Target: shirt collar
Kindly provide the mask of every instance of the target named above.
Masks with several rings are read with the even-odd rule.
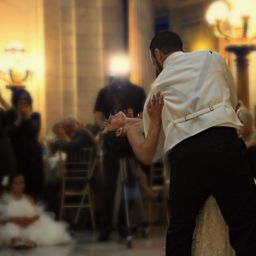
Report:
[[[173,53],[172,53],[167,57],[163,63],[163,68],[164,68],[169,64],[177,57],[185,53],[182,51],[177,51]]]

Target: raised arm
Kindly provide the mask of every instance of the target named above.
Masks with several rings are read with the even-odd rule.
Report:
[[[147,110],[151,119],[150,126],[147,137],[145,138],[142,119],[134,118],[127,118],[124,113],[121,112],[116,115],[111,121],[110,127],[108,128],[109,130],[114,129],[121,129],[121,133],[126,133],[130,144],[131,145],[136,156],[139,160],[146,164],[150,164],[153,158],[157,144],[160,131],[161,127],[161,115],[163,104],[163,97],[159,94],[153,97],[149,102],[147,106]]]
[[[150,118],[150,125],[147,137],[145,138],[143,130],[143,125],[142,120],[138,124],[138,122],[133,125],[128,125],[127,130],[127,136],[135,154],[139,160],[146,164],[151,164],[156,148],[161,127],[161,115],[163,104],[163,98],[159,93],[156,97],[154,96],[149,102],[147,106],[147,110],[149,114]]]

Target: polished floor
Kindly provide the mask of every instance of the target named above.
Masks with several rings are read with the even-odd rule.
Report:
[[[153,256],[164,255],[164,235],[165,231],[161,228],[155,228],[151,230],[148,238],[143,238],[140,236],[134,237],[132,243],[132,248],[128,249],[126,244],[126,240],[122,240],[114,233],[113,233],[109,242],[97,242],[96,234],[94,234],[83,232],[76,233],[74,236],[75,240],[74,244],[67,246],[39,247],[34,249],[28,250],[22,250],[0,249],[0,255],[3,256],[122,256]]]

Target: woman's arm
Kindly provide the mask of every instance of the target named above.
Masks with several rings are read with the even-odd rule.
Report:
[[[26,216],[20,217],[12,217],[5,220],[5,223],[12,223],[22,227],[25,228],[29,226],[38,220],[41,217],[38,215],[36,215],[32,217],[24,217]],[[32,197],[26,195],[26,199],[33,205],[34,205],[34,199],[33,201]]]
[[[9,218],[5,220],[2,221],[2,224],[11,223],[13,223],[14,224],[22,227],[25,228],[29,226],[39,219],[39,217],[40,216],[36,215],[32,217],[15,217]]]
[[[137,158],[145,164],[149,165],[153,159],[158,140],[158,138],[160,131],[161,127],[161,123],[153,122],[151,122],[150,125],[147,137],[145,138],[144,134],[141,128],[141,125],[137,124],[133,126],[130,126],[127,131],[127,136],[130,143]]]
[[[130,121],[132,122],[125,122],[124,129],[127,135],[129,141],[137,158],[141,161],[146,164],[150,164],[154,156],[155,150],[157,146],[158,140],[159,135],[161,127],[161,116],[163,104],[163,97],[159,94],[155,95],[149,102],[147,106],[147,110],[151,120],[149,129],[146,139],[144,135],[143,125],[143,121],[137,119],[136,122]]]

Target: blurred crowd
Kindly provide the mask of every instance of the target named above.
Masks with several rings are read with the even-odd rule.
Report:
[[[143,89],[133,84],[127,79],[111,79],[110,83],[99,92],[95,104],[94,113],[95,123],[83,124],[74,117],[64,117],[59,119],[45,135],[41,135],[41,122],[40,113],[33,111],[33,100],[29,92],[23,88],[12,90],[11,105],[0,93],[0,140],[1,192],[3,196],[10,188],[10,178],[17,174],[23,176],[24,194],[32,198],[35,204],[39,202],[44,204],[47,211],[54,213],[55,219],[59,218],[61,203],[63,172],[59,169],[63,168],[62,162],[69,159],[69,155],[77,153],[84,148],[92,148],[97,162],[92,179],[92,185],[96,222],[99,232],[98,241],[108,241],[113,228],[113,217],[116,213],[117,225],[120,235],[125,236],[124,226],[125,226],[123,202],[118,205],[115,201],[119,181],[120,165],[120,159],[125,159],[128,174],[129,184],[139,190],[139,194],[151,201],[160,202],[163,196],[159,191],[155,191],[149,186],[150,172],[150,167],[143,164],[136,159],[126,138],[119,138],[115,141],[116,135],[111,133],[107,136],[103,136],[102,131],[111,116],[122,110],[128,117],[139,116],[142,112],[145,99],[145,93]],[[141,209],[141,203],[135,199],[132,208],[140,210],[134,215],[141,215],[139,223],[135,223],[134,228],[138,225],[148,225],[148,221]],[[72,227],[74,216],[66,214],[65,219]]]

